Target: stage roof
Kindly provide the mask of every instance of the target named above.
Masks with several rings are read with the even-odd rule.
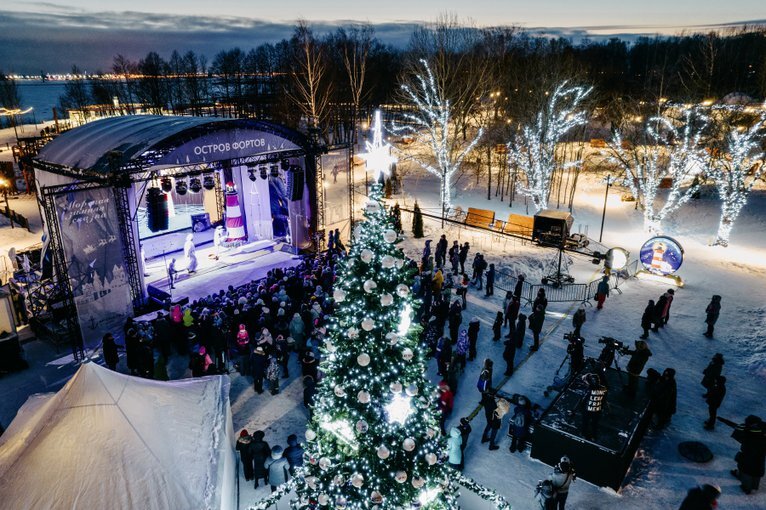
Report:
[[[309,144],[305,136],[291,129],[272,123],[247,119],[228,119],[204,117],[144,115],[129,115],[108,118],[88,123],[60,135],[46,145],[35,159],[47,167],[51,166],[84,171],[88,173],[106,174],[117,171],[123,172],[144,164],[162,162],[162,157],[184,143],[215,133],[245,131],[249,132],[258,131],[274,135],[279,139],[291,142],[290,148],[308,148]],[[207,160],[195,162],[219,161],[230,158],[208,156]],[[175,161],[176,164],[195,163],[187,159],[183,161]]]

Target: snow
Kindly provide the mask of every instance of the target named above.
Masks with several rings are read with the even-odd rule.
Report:
[[[701,372],[715,352],[724,354],[728,393],[718,414],[740,422],[750,413],[766,417],[763,395],[766,369],[766,242],[766,191],[756,187],[734,228],[729,248],[708,246],[715,237],[720,209],[713,190],[703,190],[702,198],[688,202],[665,222],[665,232],[679,241],[685,249],[685,262],[679,272],[686,284],[677,290],[668,326],[648,339],[653,355],[646,367],[677,369],[678,411],[668,428],[646,434],[620,494],[578,480],[573,484],[568,500],[570,508],[635,510],[677,508],[689,488],[707,482],[721,485],[720,509],[766,508],[766,488],[748,497],[741,493],[738,481],[729,475],[739,445],[730,438],[730,430],[720,423],[712,433],[701,428],[708,412],[702,399]],[[288,434],[295,433],[302,439],[308,414],[302,405],[302,388],[297,360],[291,359],[290,377],[282,380],[281,392],[275,396],[254,393],[250,381],[232,372],[230,394],[234,430],[264,430],[268,444],[285,446]],[[501,430],[500,450],[491,452],[479,440],[485,424],[481,411],[471,422],[473,429],[467,448],[466,475],[506,496],[514,509],[537,509],[532,492],[538,480],[547,476],[552,469],[525,454],[508,453],[507,418]],[[550,302],[543,332],[542,347],[532,355],[525,348],[517,353],[515,375],[500,388],[506,393],[523,393],[544,407],[551,401],[542,394],[565,355],[564,333],[571,329],[571,314],[579,304]],[[655,299],[670,286],[656,282],[632,280],[621,286],[623,293],[610,296],[601,312],[587,306],[587,321],[583,328],[586,356],[598,355],[597,337],[607,335],[632,344],[640,333],[640,317],[648,299]],[[470,242],[469,264],[477,250],[498,267],[527,274],[528,280],[537,283],[554,251],[450,225],[442,232],[438,222],[425,219],[426,238],[436,240],[444,231],[451,245],[453,239]],[[502,343],[491,341],[491,325],[506,293],[496,287],[493,298],[488,298],[471,286],[464,324],[475,315],[480,321],[479,357],[468,366],[460,381],[449,426],[478,409],[479,395],[475,386],[482,361],[488,356],[496,361],[494,385],[500,384]],[[604,245],[625,247],[635,258],[649,234],[643,231],[643,218],[632,202],[620,202],[621,188],[614,186],[610,191],[604,231]],[[598,237],[605,187],[599,175],[581,174],[573,210],[576,229]],[[502,220],[511,212],[529,214],[523,198],[515,197],[513,207],[496,199],[486,200],[486,182],[465,176],[454,189],[454,205],[494,209]],[[392,198],[404,207],[411,207],[416,197],[423,210],[438,213],[438,179],[400,163],[405,193]],[[12,403],[24,401],[17,393],[35,391],[32,374],[46,367],[35,367],[28,372],[0,378],[0,391],[12,393]],[[704,442],[716,456],[709,464],[690,464],[677,453],[677,444],[690,439]],[[714,340],[703,337],[705,308],[712,294],[722,294],[722,309]],[[597,279],[599,269],[586,257],[572,255],[572,273],[580,283]],[[269,494],[269,489],[247,484],[239,472],[240,509]],[[170,369],[171,377],[188,377],[185,359],[174,357]],[[406,239],[403,248],[419,260],[424,240]],[[431,379],[437,383],[435,362],[428,368]],[[3,419],[7,422],[10,404],[2,403]],[[1,228],[0,243],[4,245],[8,228]],[[402,224],[409,235],[411,222],[405,216]],[[14,385],[21,377],[26,383],[18,389]],[[588,459],[574,459],[576,465]]]

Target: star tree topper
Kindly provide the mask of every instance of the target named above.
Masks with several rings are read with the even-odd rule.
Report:
[[[372,127],[373,135],[373,142],[365,141],[367,152],[360,155],[365,161],[368,168],[374,171],[375,182],[379,179],[381,172],[387,176],[391,165],[397,162],[397,158],[391,154],[391,145],[382,141],[382,129],[381,114],[380,110],[375,110],[374,123]]]

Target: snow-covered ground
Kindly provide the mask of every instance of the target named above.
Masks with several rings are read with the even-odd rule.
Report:
[[[709,247],[718,222],[718,203],[712,194],[691,203],[667,221],[667,232],[684,245],[686,258],[680,273],[687,285],[677,290],[668,327],[648,339],[653,355],[647,367],[677,369],[678,411],[668,429],[648,432],[620,493],[598,488],[578,479],[571,488],[568,507],[580,509],[676,509],[689,488],[702,483],[718,483],[724,491],[719,503],[722,509],[766,508],[766,488],[748,497],[741,493],[738,481],[729,475],[738,446],[730,437],[730,429],[720,424],[712,433],[701,428],[708,414],[702,398],[701,372],[715,352],[722,352],[726,360],[724,374],[728,380],[728,393],[718,414],[739,421],[752,412],[766,418],[763,394],[766,369],[766,192],[756,191],[733,231],[731,248]],[[298,363],[292,359],[290,378],[284,379],[280,395],[254,394],[250,381],[233,373],[230,393],[235,431],[264,429],[268,443],[284,445],[290,432],[302,437],[308,413],[301,406],[302,394]],[[500,450],[491,452],[479,440],[485,423],[482,412],[472,422],[473,430],[467,449],[466,474],[506,496],[515,509],[534,509],[533,487],[552,470],[549,466],[508,451],[507,418],[501,430]],[[543,392],[565,354],[564,333],[570,330],[570,316],[577,304],[551,302],[543,331],[544,339],[540,351],[530,356],[525,349],[517,355],[517,371],[501,390],[524,394],[545,407]],[[624,293],[610,296],[601,312],[589,306],[583,333],[586,339],[586,355],[596,356],[600,349],[595,339],[604,334],[632,344],[640,333],[640,316],[648,299],[656,299],[669,285],[633,279],[622,288]],[[459,386],[450,425],[475,410],[480,397],[475,387],[481,362],[488,356],[496,361],[496,374],[502,373],[501,343],[491,342],[491,324],[502,303],[504,292],[497,288],[494,298],[484,298],[482,292],[471,289],[464,323],[475,315],[481,322],[478,359],[469,364]],[[525,272],[532,281],[544,273],[544,261],[553,254],[534,246],[450,226],[446,231],[449,240],[471,241],[470,261],[477,250],[486,254],[488,261],[515,272]],[[30,370],[0,379],[0,392],[14,397],[0,406],[0,418],[6,423],[30,392],[56,390],[72,370],[39,362],[56,357],[46,350],[30,344],[38,363]],[[626,247],[634,256],[649,235],[642,231],[642,215],[629,203],[620,202],[620,189],[611,189],[604,233],[605,245]],[[582,176],[574,207],[575,224],[597,236],[605,188],[598,177]],[[485,185],[464,180],[455,192],[455,205],[495,209],[502,220],[509,212],[526,213],[523,199],[516,197],[512,208],[496,199],[487,202]],[[413,170],[404,181],[404,193],[393,198],[409,208],[416,198],[423,209],[438,211],[436,179]],[[678,442],[698,439],[709,446],[716,458],[708,464],[692,464],[677,453]],[[705,308],[712,294],[722,294],[722,310],[714,340],[703,337]],[[581,283],[597,278],[597,269],[584,257],[573,256],[573,273]],[[268,488],[254,489],[240,477],[241,508],[270,493]],[[184,358],[171,360],[170,375],[187,376]],[[406,239],[403,246],[408,253],[419,256],[423,240]],[[442,232],[438,223],[426,220],[426,236],[436,241]],[[1,245],[6,246],[7,227],[0,229]],[[428,374],[438,382],[433,363]],[[410,234],[409,221],[405,217],[405,232]]]

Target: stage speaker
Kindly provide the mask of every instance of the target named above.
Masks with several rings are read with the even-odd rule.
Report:
[[[304,170],[298,166],[291,166],[287,172],[287,180],[288,196],[291,201],[300,200],[303,198],[304,182]]]
[[[156,232],[168,229],[169,223],[168,196],[156,187],[150,187],[147,191],[146,201],[147,207],[147,222],[149,231]]]

